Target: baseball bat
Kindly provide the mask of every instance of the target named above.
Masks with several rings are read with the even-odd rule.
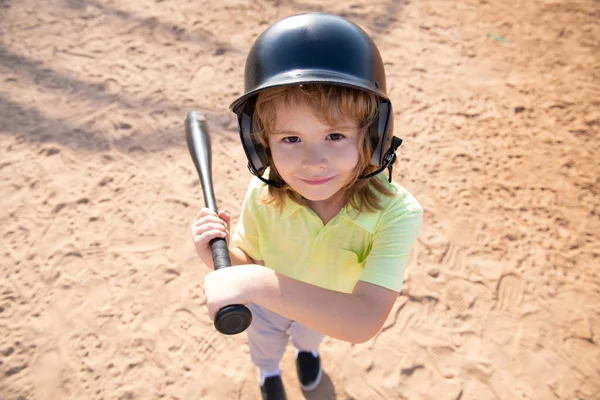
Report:
[[[185,125],[187,146],[201,182],[206,207],[218,214],[213,188],[212,179],[211,147],[210,138],[204,116],[197,112],[191,111],[186,116]],[[227,306],[218,311],[214,320],[215,327],[219,332],[229,335],[240,333],[247,329],[252,320],[252,313],[246,306],[239,304]],[[215,270],[232,266],[225,238],[216,238],[209,241]]]

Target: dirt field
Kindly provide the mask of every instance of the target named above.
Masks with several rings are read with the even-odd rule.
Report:
[[[360,25],[373,36],[386,62],[389,92],[394,103],[396,134],[404,139],[394,177],[414,194],[425,208],[424,224],[409,267],[403,292],[382,332],[369,342],[358,346],[327,338],[322,348],[325,376],[319,389],[304,395],[297,385],[291,345],[281,365],[289,399],[418,399],[445,400],[526,399],[600,399],[600,95],[600,3],[596,0],[428,0],[344,1],[288,0],[152,1],[0,0],[0,398],[4,400],[105,399],[258,399],[257,375],[249,357],[245,335],[228,337],[217,334],[206,314],[201,284],[207,270],[196,257],[189,233],[190,222],[204,201],[185,143],[183,123],[187,111],[198,110],[206,114],[212,134],[214,179],[220,207],[231,211],[235,225],[249,177],[235,119],[227,105],[242,92],[244,58],[254,38],[270,24],[288,15],[317,10],[339,13]]]

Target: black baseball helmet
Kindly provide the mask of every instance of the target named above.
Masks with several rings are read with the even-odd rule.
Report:
[[[375,44],[365,31],[355,24],[341,17],[325,13],[306,13],[285,18],[272,25],[257,38],[250,51],[245,64],[245,93],[231,104],[230,108],[238,117],[240,137],[249,162],[248,167],[253,174],[261,177],[270,162],[265,148],[252,135],[252,123],[257,95],[268,88],[306,84],[329,84],[359,89],[376,95],[379,100],[378,117],[369,130],[372,147],[371,164],[380,168],[371,175],[379,172],[393,163],[396,148],[400,145],[402,139],[396,138],[392,139],[392,106],[386,91],[386,78],[382,58]]]

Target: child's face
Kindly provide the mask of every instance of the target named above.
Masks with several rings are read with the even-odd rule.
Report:
[[[359,152],[358,148],[359,130],[356,122],[346,119],[337,120],[333,127],[323,123],[308,105],[301,103],[287,105],[282,101],[277,101],[276,106],[276,119],[273,131],[268,138],[272,159],[283,180],[294,190],[309,201],[323,201],[332,198],[346,184],[352,179],[354,170],[359,160]]]

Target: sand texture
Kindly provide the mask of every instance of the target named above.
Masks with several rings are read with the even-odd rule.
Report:
[[[235,119],[227,105],[243,91],[243,65],[250,44],[268,25],[288,15],[313,10],[336,12],[359,24],[373,36],[386,62],[388,90],[394,104],[396,134],[404,139],[393,175],[418,198],[425,210],[424,225],[412,255],[403,292],[380,334],[360,346],[326,338],[322,348],[325,377],[316,392],[303,394],[297,384],[291,345],[281,365],[289,399],[544,400],[600,399],[600,3],[596,0],[428,0],[342,1],[286,0],[154,1],[0,0],[0,400],[258,399],[257,374],[250,360],[245,335],[229,337],[216,333],[206,313],[202,284],[207,268],[198,261],[189,233],[190,222],[204,203],[198,179],[186,147],[183,121],[188,110],[204,112],[212,135],[214,183],[219,206],[231,212],[235,226],[249,177]]]

